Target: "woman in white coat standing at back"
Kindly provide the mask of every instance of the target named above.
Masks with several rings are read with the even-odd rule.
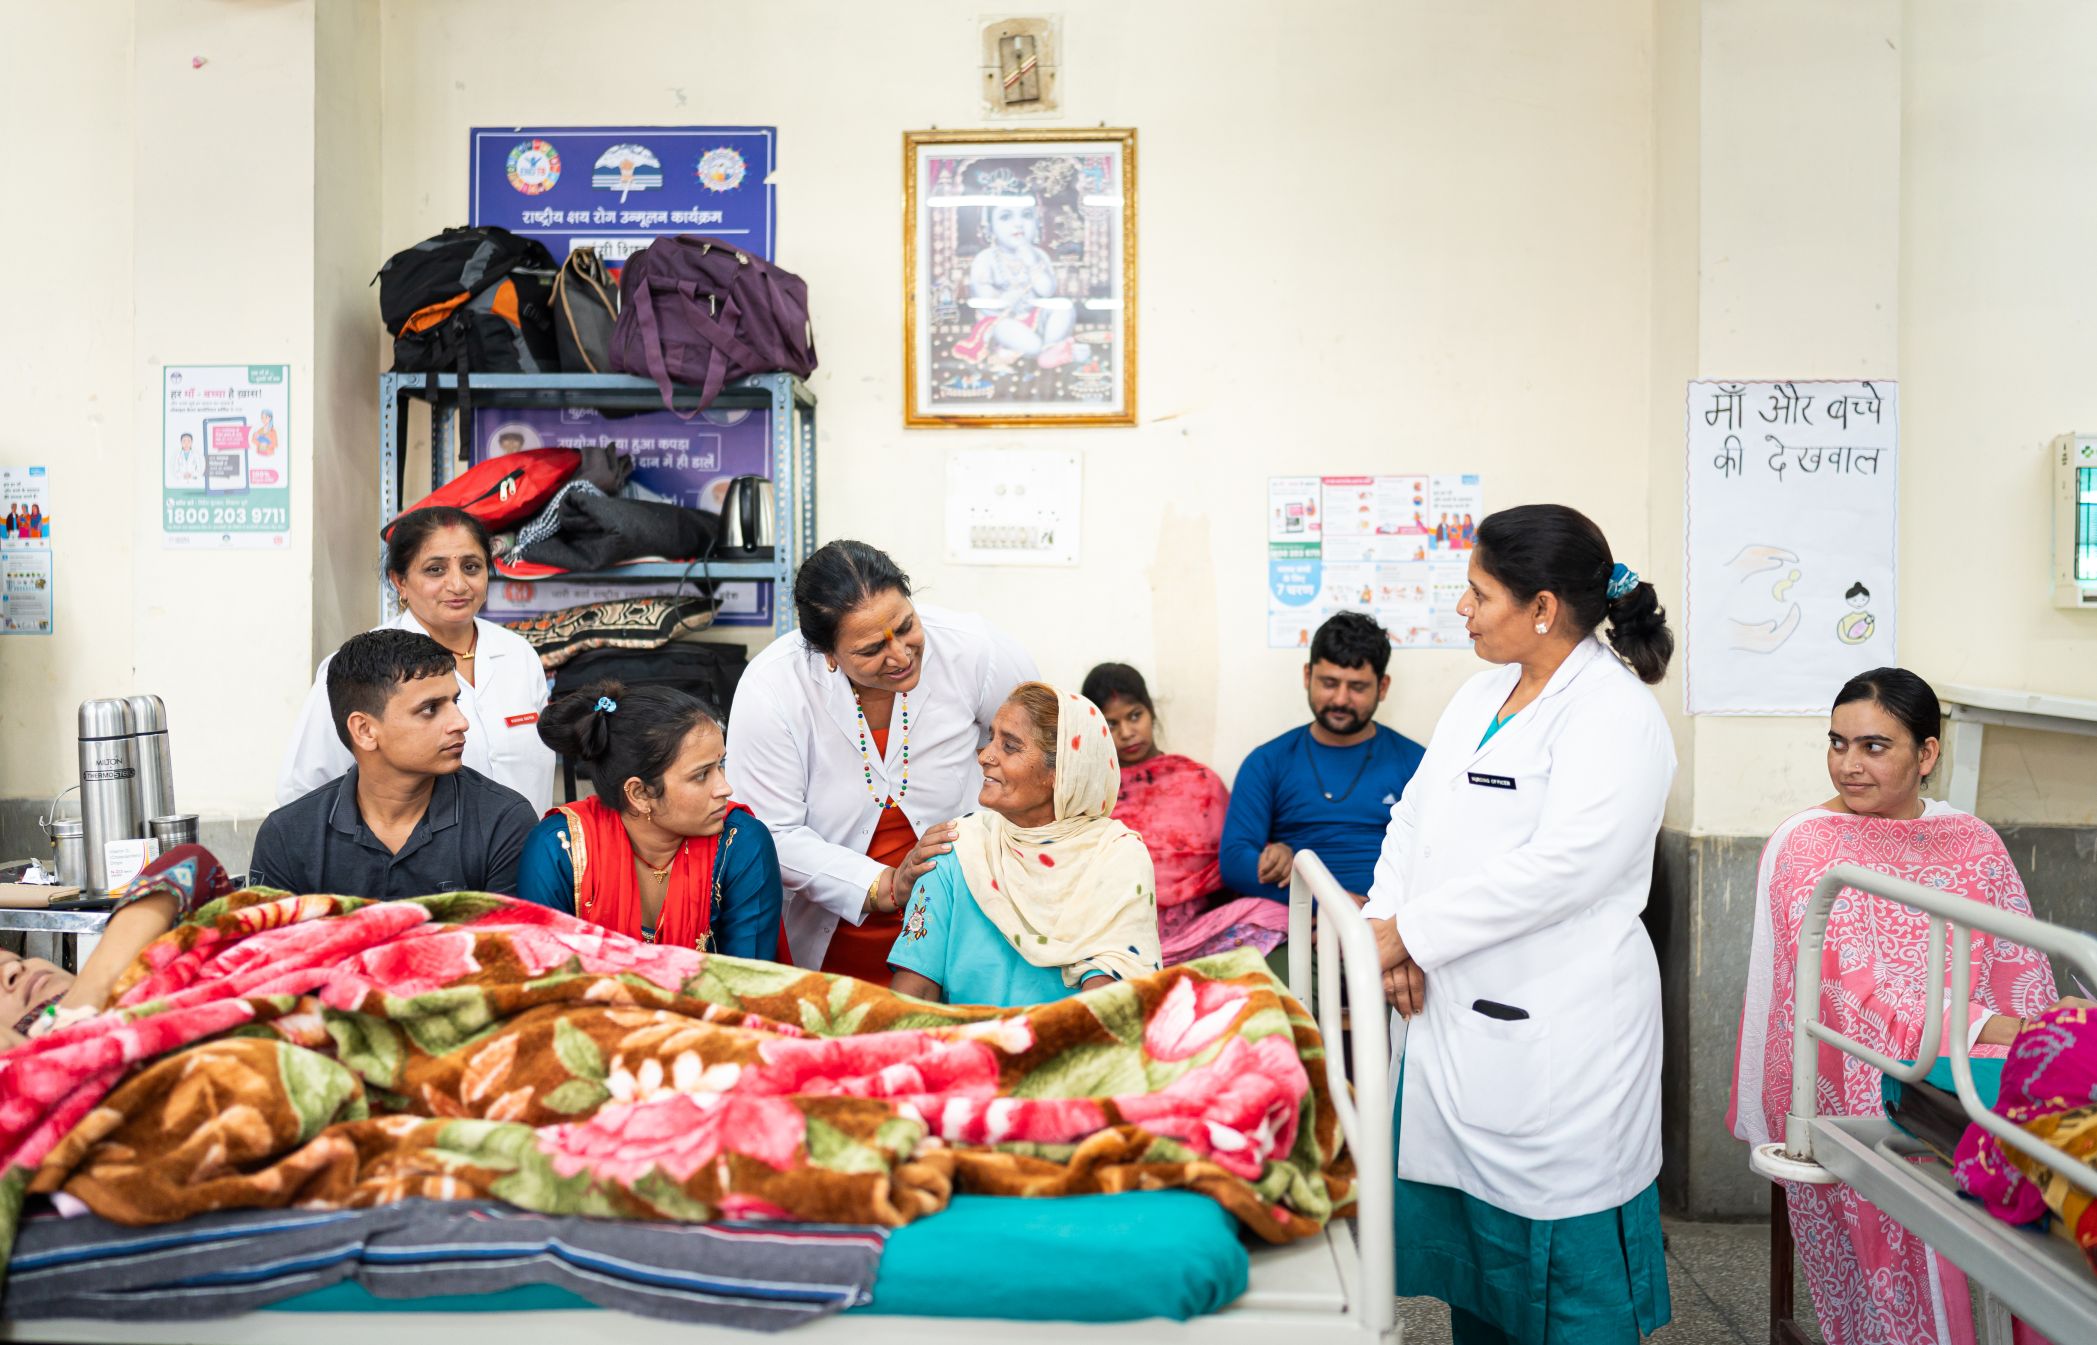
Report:
[[[537,721],[549,698],[548,680],[536,651],[520,634],[479,617],[488,595],[491,541],[482,522],[459,508],[434,506],[405,513],[388,531],[384,567],[404,609],[388,626],[428,635],[453,654],[460,688],[458,707],[469,722],[463,764],[522,795],[538,815],[551,808],[556,758],[538,736]],[[322,659],[280,770],[276,801],[283,806],[345,773],[354,762],[332,721],[325,682],[330,657]]]
[[[1656,958],[1639,918],[1648,897],[1655,841],[1676,764],[1668,728],[1647,684],[1662,678],[1674,644],[1653,588],[1614,559],[1594,522],[1565,506],[1539,505],[1501,511],[1480,524],[1461,611],[1479,657],[1499,666],[1474,676],[1453,698],[1392,818],[1365,912],[1376,932],[1392,1007],[1408,1020],[1396,1113],[1400,1293],[1447,1301],[1457,1345],[1627,1345],[1670,1319],[1656,1181],[1660,1164],[1661,1002]]]
[[[797,571],[794,588],[798,628],[756,655],[738,685],[728,730],[727,767],[736,795],[771,830],[785,890],[784,913],[788,951],[795,964],[886,985],[903,902],[934,859],[952,848],[953,820],[973,809],[984,778],[976,759],[995,715],[1015,686],[1037,678],[1033,661],[1015,642],[975,615],[913,605],[908,578],[885,553],[863,542],[839,539],[817,550]]]

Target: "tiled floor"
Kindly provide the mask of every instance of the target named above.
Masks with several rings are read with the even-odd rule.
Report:
[[[1656,1345],[1763,1345],[1768,1339],[1768,1229],[1765,1223],[1696,1223],[1670,1219],[1665,1221],[1673,1322],[1650,1338]],[[1446,1345],[1450,1340],[1448,1313],[1441,1303],[1426,1299],[1400,1299],[1405,1345]],[[1799,1321],[1810,1341],[1821,1340],[1801,1279],[1799,1283]]]

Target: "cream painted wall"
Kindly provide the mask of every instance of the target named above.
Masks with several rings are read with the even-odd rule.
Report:
[[[315,434],[311,438],[315,498],[330,503],[314,515],[313,615],[306,655],[310,668],[352,634],[373,624],[378,561],[377,510],[379,484],[376,379],[383,365],[371,276],[385,254],[380,229],[382,95],[378,0],[327,0],[317,6],[313,157],[324,167],[314,179]]]
[[[2088,146],[2097,141],[2097,111],[2087,94],[2087,65],[2097,46],[2097,9],[2068,0],[1977,8],[1950,0],[1911,0],[1906,15],[1903,66],[1901,323],[1904,457],[1901,621],[1903,656],[1933,680],[2097,699],[2097,614],[2059,611],[2050,605],[2052,477],[2043,448],[2052,435],[2097,426],[2097,334],[2087,315],[2087,298],[2097,287],[2097,184],[2089,170]],[[2097,743],[2081,738],[1990,729],[1983,761],[1981,813],[1992,820],[2097,824]]]
[[[137,290],[130,357],[121,380],[135,398],[137,417],[130,453],[134,670],[118,689],[157,692],[168,704],[179,803],[187,811],[257,820],[272,802],[275,760],[311,677],[312,584],[315,432],[313,0],[260,5],[207,0],[148,0],[135,6],[133,247]],[[159,539],[159,407],[164,363],[289,363],[292,540],[287,552],[163,550]]]
[[[75,708],[90,695],[128,692],[135,645],[132,611],[135,508],[130,458],[139,408],[131,371],[134,124],[133,35],[130,5],[44,6],[29,0],[0,0],[0,108],[8,127],[64,126],[67,159],[82,166],[59,198],[46,183],[30,192],[26,208],[0,209],[0,254],[15,260],[10,279],[17,312],[36,317],[0,324],[0,361],[16,394],[0,432],[0,464],[51,468],[55,575],[60,604],[53,637],[0,637],[0,796],[47,795],[77,776]],[[40,152],[23,161],[51,162]]]
[[[480,0],[434,5],[391,0],[384,6],[384,240],[396,248],[464,218],[467,128],[510,123],[754,123],[780,126],[781,261],[810,280],[821,354],[821,534],[861,536],[894,552],[929,600],[994,613],[1032,647],[1049,677],[1074,682],[1097,659],[1128,659],[1153,675],[1168,741],[1231,772],[1247,748],[1304,718],[1299,655],[1263,648],[1263,479],[1284,472],[1483,471],[1490,506],[1559,498],[1591,510],[1634,563],[1648,554],[1646,478],[1650,4],[1639,2],[1492,5],[1061,2],[1067,122],[1139,127],[1142,425],[1129,430],[964,432],[902,430],[898,184],[903,129],[976,125],[979,4],[949,0],[848,4],[793,0],[737,8],[733,58],[711,52],[701,23],[679,40],[673,6],[608,2],[592,10],[599,31],[658,34],[618,46],[617,78],[581,77],[559,32],[569,6]],[[962,445],[1072,446],[1085,454],[1084,560],[1076,570],[994,570],[944,565],[940,496],[946,452]],[[1480,666],[1467,655],[1399,653],[1386,722],[1423,739],[1452,688]],[[499,46],[459,56],[465,37]]]
[[[1902,381],[1900,661],[1931,680],[2097,698],[2097,618],[2050,607],[2050,478],[2042,449],[2051,435],[2097,423],[2097,398],[2084,375],[2097,346],[2077,302],[2097,278],[2087,245],[2097,194],[2082,163],[2097,120],[2074,75],[2097,43],[2097,13],[2076,3],[1973,7],[1948,0],[1868,0],[1835,7],[1804,0],[1706,0],[1703,6],[1699,366],[1702,376],[1898,376]],[[1761,835],[1794,809],[1827,797],[1820,719],[1695,719],[1692,830]],[[1989,732],[1979,812],[1995,822],[2097,823],[2097,756],[2086,739],[1997,730]]]
[[[1655,585],[1675,619],[1679,641],[1686,562],[1679,542],[1686,481],[1682,410],[1674,392],[1696,376],[1699,300],[1701,22],[1697,7],[1660,0],[1654,6],[1654,57],[1650,183],[1653,219],[1649,330],[1649,543],[1641,572]],[[1662,825],[1683,830],[1693,825],[1697,737],[1684,705],[1681,648],[1657,697],[1668,718],[1679,760]]]
[[[74,709],[84,697],[151,690],[168,701],[180,806],[204,814],[222,840],[258,820],[272,801],[275,764],[313,668],[313,629],[342,621],[315,614],[316,445],[370,404],[369,296],[351,288],[339,258],[376,244],[376,4],[363,0],[365,31],[358,32],[354,0],[324,0],[338,52],[361,44],[367,152],[338,166],[362,171],[358,199],[345,199],[334,176],[326,229],[315,223],[319,0],[263,4],[170,0],[54,6],[7,0],[0,16],[10,39],[0,55],[6,125],[64,127],[73,163],[60,217],[6,210],[0,241],[18,259],[23,311],[41,315],[0,332],[0,355],[23,395],[0,443],[0,461],[52,467],[57,515],[58,636],[0,640],[0,723],[9,749],[0,759],[0,795],[43,795],[75,779]],[[277,361],[290,364],[293,542],[286,552],[169,552],[160,546],[160,402],[164,364]],[[318,396],[317,369],[338,377],[362,353],[357,406]],[[316,255],[330,255],[328,303],[319,306]],[[349,477],[371,477],[368,429]],[[357,347],[318,358],[316,332]]]
[[[1899,0],[1863,0],[1832,6],[1809,0],[1704,0],[1700,62],[1698,377],[1897,377],[1899,369],[1900,101]],[[1828,797],[1822,720],[1697,717],[1694,721],[1693,830],[1706,833],[1764,834],[1791,812]],[[1679,384],[1655,391],[1673,409],[1679,436],[1683,390]],[[1901,634],[1912,632],[1913,589],[1902,586]],[[1903,481],[1917,473],[1904,436]]]

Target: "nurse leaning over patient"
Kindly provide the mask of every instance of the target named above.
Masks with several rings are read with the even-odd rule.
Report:
[[[1365,911],[1376,932],[1392,1006],[1408,1021],[1394,1113],[1397,1158],[1398,1292],[1448,1301],[1456,1342],[1631,1342],[1669,1320],[1656,1180],[1660,1164],[1661,993],[1654,951],[1639,919],[1650,885],[1655,839],[1676,764],[1670,734],[1647,684],[1662,678],[1675,643],[1652,586],[1615,561],[1598,526],[1563,505],[1503,510],[1480,523],[1461,612],[1480,658],[1499,666],[1476,675],[1453,698],[1391,820]]]

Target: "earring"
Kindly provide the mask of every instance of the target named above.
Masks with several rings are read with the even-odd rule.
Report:
[[[1536,634],[1543,635],[1548,634],[1549,628],[1548,623],[1538,622],[1535,627]]]

